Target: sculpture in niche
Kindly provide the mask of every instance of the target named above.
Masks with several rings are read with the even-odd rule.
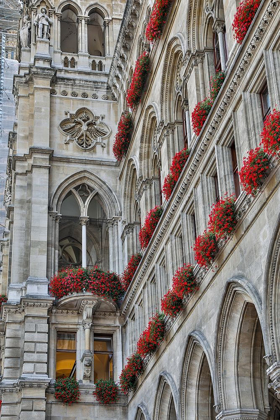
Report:
[[[92,358],[90,357],[85,357],[84,360],[84,370],[83,379],[90,380],[91,376],[92,364]]]
[[[30,44],[30,32],[31,24],[28,15],[27,15],[23,17],[22,26],[20,30],[20,43],[22,48],[28,48]]]
[[[74,114],[69,113],[71,112],[66,112],[67,118],[61,121],[59,127],[62,133],[67,137],[65,141],[66,145],[70,141],[74,141],[79,147],[85,150],[90,149],[94,147],[99,143],[102,147],[106,147],[104,140],[110,136],[111,130],[108,125],[103,122],[104,115],[96,116],[90,111],[86,108],[81,108]]]
[[[51,19],[48,17],[47,13],[47,9],[43,7],[42,9],[41,7],[41,13],[37,14],[36,18],[35,19],[34,24],[36,28],[36,33],[38,38],[46,39],[50,39],[50,27],[52,23]]]

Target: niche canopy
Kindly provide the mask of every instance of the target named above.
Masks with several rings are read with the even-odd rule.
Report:
[[[64,112],[68,117],[60,122],[59,127],[61,132],[66,138],[64,142],[67,145],[70,141],[74,141],[78,146],[84,150],[92,149],[99,144],[103,147],[107,147],[104,140],[108,138],[111,133],[111,130],[106,123],[102,122],[105,116],[103,115],[98,116],[93,114],[91,111],[86,108],[80,108],[74,115],[68,111]]]

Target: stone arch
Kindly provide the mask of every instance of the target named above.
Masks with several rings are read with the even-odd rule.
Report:
[[[89,5],[85,10],[85,16],[87,16],[93,8],[99,11],[103,18],[110,18],[109,12],[107,10],[104,6],[97,2]]]
[[[184,48],[182,44],[182,39],[176,34],[170,41],[167,47],[164,63],[162,80],[161,87],[161,98],[160,102],[161,106],[161,115],[163,120],[167,122],[174,122],[174,107],[176,92],[181,89],[180,73],[180,69],[184,54]]]
[[[150,416],[148,412],[147,408],[144,403],[140,403],[137,408],[136,417],[135,415],[135,420],[150,420]]]
[[[218,409],[224,413],[233,411],[237,414],[242,412],[245,415],[253,412],[257,415],[261,416],[265,415],[265,409],[268,405],[268,397],[264,359],[263,358],[266,353],[266,344],[262,314],[262,303],[258,293],[249,281],[241,277],[229,280],[227,283],[218,317],[216,341],[215,345],[218,383]]]
[[[163,371],[160,375],[157,389],[154,409],[153,420],[176,420],[178,417],[178,391],[176,387],[175,383],[171,375],[167,372]]]
[[[266,353],[271,356],[270,364],[280,360],[280,327],[279,323],[280,311],[280,295],[279,291],[280,285],[280,215],[278,218],[277,227],[273,236],[268,253],[268,258],[265,273],[265,285],[264,296],[266,296],[264,304],[264,312],[267,317],[268,335],[267,339],[269,343],[270,350]]]
[[[158,109],[155,104],[150,104],[147,108],[144,116],[139,151],[139,173],[144,179],[152,177],[151,168],[151,164],[153,155],[153,151],[156,148],[155,139],[156,130],[159,123],[157,115]]]
[[[107,218],[111,218],[115,216],[121,216],[121,207],[116,195],[108,185],[100,178],[95,174],[93,174],[87,171],[82,171],[70,176],[63,181],[57,188],[52,197],[50,201],[50,210],[60,212],[61,205],[64,198],[68,193],[72,189],[79,185],[84,183],[92,187],[99,194],[103,207],[105,213]]]
[[[105,15],[103,11],[100,7],[96,6],[89,9],[87,14],[88,16],[87,28],[88,34],[88,53],[93,56],[100,56],[105,57],[105,38],[104,23],[104,19]],[[98,63],[98,71],[102,71],[103,64],[102,61]],[[99,67],[101,62],[101,68]]]
[[[214,419],[215,417],[213,408],[217,393],[217,383],[215,375],[213,353],[204,335],[199,331],[193,331],[188,337],[181,375],[180,388],[180,418],[189,420],[192,419],[201,418]]]
[[[186,18],[187,26],[186,30],[187,32],[187,49],[194,53],[197,50],[202,50],[201,43],[201,28],[203,28],[204,8],[204,0],[190,0],[187,11],[187,20]]]
[[[132,223],[138,221],[135,214],[136,191],[136,187],[139,176],[138,162],[136,156],[130,158],[127,165],[126,172],[124,177],[123,198],[123,219],[128,223]]]
[[[57,12],[60,13],[62,12],[62,8],[63,10],[66,6],[71,5],[76,11],[79,16],[83,15],[82,9],[81,8],[75,1],[71,0],[65,0],[58,5]]]

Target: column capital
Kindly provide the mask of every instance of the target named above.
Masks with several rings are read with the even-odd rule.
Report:
[[[89,221],[89,217],[87,216],[81,216],[79,219],[79,221],[82,226],[87,225]]]
[[[217,33],[221,33],[220,32],[224,33],[225,27],[225,22],[222,20],[218,20],[218,19],[214,22],[213,27],[213,31]]]
[[[183,102],[182,106],[183,105],[184,112],[185,111],[189,111],[189,103],[188,99],[184,99]]]

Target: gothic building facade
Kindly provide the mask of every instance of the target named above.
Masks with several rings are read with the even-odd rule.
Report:
[[[155,420],[241,420],[280,419],[280,274],[279,159],[271,159],[269,173],[257,194],[252,197],[242,190],[238,174],[247,151],[258,146],[265,117],[280,106],[280,1],[262,0],[243,42],[238,44],[233,35],[232,23],[240,0],[173,0],[160,39],[152,43],[146,39],[145,32],[154,2],[150,0],[24,0],[19,32],[19,72],[14,78],[16,120],[10,137],[5,198],[7,217],[3,255],[2,290],[9,298],[1,307],[1,418],[28,420],[104,419]],[[174,272],[185,263],[195,264],[193,243],[206,228],[211,205],[226,194],[235,194],[238,220],[234,233],[229,240],[220,242],[219,251],[210,270],[195,265],[194,271],[199,288],[184,301],[183,309],[176,318],[166,318],[166,335],[155,353],[144,360],[145,370],[138,378],[136,390],[126,395],[120,392],[118,402],[107,406],[96,401],[93,392],[97,378],[111,378],[117,381],[128,357],[135,352],[137,341],[152,315],[160,309],[161,299],[171,286]],[[123,299],[119,304],[84,291],[57,299],[49,294],[49,282],[56,272],[68,266],[94,267],[122,274],[131,256],[140,251],[138,235],[147,213],[157,205],[162,206],[163,213]],[[133,126],[129,148],[120,163],[113,155],[113,144],[121,114],[128,109],[126,97],[137,58],[145,51],[149,51],[150,71],[139,104],[132,112]],[[210,80],[217,70],[225,71],[225,79],[199,135],[192,129],[191,116],[197,103],[210,95]],[[164,199],[162,187],[175,154],[187,146],[191,152],[169,200]],[[79,383],[80,401],[66,407],[54,395],[54,380],[73,374]]]

